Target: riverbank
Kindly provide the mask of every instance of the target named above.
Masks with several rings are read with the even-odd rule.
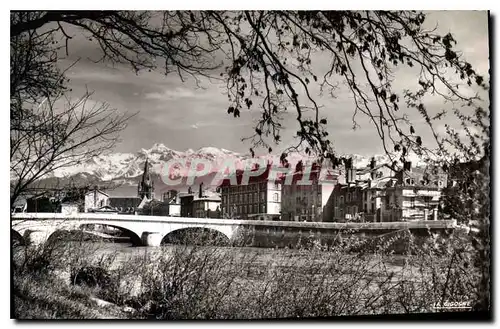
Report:
[[[129,244],[99,243],[86,241],[60,242],[38,248],[18,249],[14,276],[16,318],[93,318],[98,317],[176,319],[250,319],[408,313],[439,312],[434,304],[463,299],[473,304],[479,297],[477,268],[474,264],[471,252],[458,237],[443,241],[430,237],[426,243],[404,255],[396,255],[384,251],[381,245],[377,253],[359,252],[346,252],[345,245],[328,247],[317,245],[308,248],[278,249],[243,247],[171,246],[155,248],[133,247]],[[29,309],[30,302],[40,306]],[[58,311],[51,314],[52,307]]]

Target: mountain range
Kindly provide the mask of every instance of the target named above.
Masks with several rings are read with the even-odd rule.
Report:
[[[167,186],[162,179],[165,163],[170,160],[185,160],[189,161],[195,158],[205,160],[212,164],[211,172],[201,177],[197,177],[192,181],[195,191],[200,183],[213,190],[216,186],[209,186],[223,163],[227,163],[228,159],[233,159],[243,165],[248,163],[253,157],[249,154],[242,154],[214,147],[204,147],[195,151],[190,149],[185,152],[173,150],[162,144],[156,143],[149,149],[142,149],[135,153],[112,153],[98,156],[78,165],[57,170],[44,179],[46,185],[57,183],[63,185],[69,182],[113,186],[112,195],[126,195],[131,196],[137,194],[137,184],[141,179],[146,161],[150,164],[150,171],[155,184],[157,194],[165,191],[169,188],[174,188],[183,191],[187,189],[187,178],[189,173],[176,171],[176,175],[183,178],[180,184],[173,186]],[[356,154],[345,155],[353,158],[353,166],[360,168],[368,165],[372,157]],[[289,154],[287,159],[292,166],[302,159],[303,163],[313,162],[313,158],[297,152]],[[263,156],[264,160],[279,164],[279,155],[268,154]],[[388,155],[373,155],[377,163],[388,162]],[[413,163],[418,164],[419,160],[414,158]]]

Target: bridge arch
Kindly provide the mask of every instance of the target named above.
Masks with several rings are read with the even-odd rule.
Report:
[[[126,228],[120,225],[98,222],[91,222],[80,225],[80,229],[82,229],[89,225],[113,228],[119,230],[121,234],[117,236],[120,237],[125,236],[129,238],[131,243],[135,246],[141,246],[142,242],[140,234],[132,230]]]
[[[176,229],[170,232],[165,235],[162,240],[162,244],[184,244],[207,245],[225,246],[230,244],[230,237],[223,232],[216,229],[203,226],[193,226],[191,227],[187,227]]]

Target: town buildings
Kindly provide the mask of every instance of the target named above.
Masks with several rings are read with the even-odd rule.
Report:
[[[331,196],[333,211],[332,221],[338,222],[351,221],[374,222],[381,222],[437,219],[442,190],[447,184],[447,175],[440,168],[431,166],[421,167],[412,167],[411,162],[406,162],[402,168],[398,168],[385,164],[377,165],[372,161],[368,168],[346,168],[347,176],[344,183],[337,184]]]
[[[381,222],[440,219],[442,190],[448,185],[448,175],[441,168],[430,166],[414,166],[408,161],[401,167],[384,163],[376,163],[373,158],[366,167],[356,168],[347,160],[346,167],[325,176],[326,168],[314,163],[308,168],[299,163],[292,172],[271,173],[271,163],[262,174],[244,176],[243,172],[239,171],[224,179],[218,188],[219,194],[204,189],[201,183],[198,193],[193,193],[190,187],[187,193],[171,190],[162,194],[162,200],[155,199],[154,185],[147,160],[145,165],[143,174],[137,188],[137,196],[113,197],[97,188],[85,191],[83,203],[75,199],[75,195],[68,193],[62,198],[56,199],[44,194],[27,200],[26,207],[27,212],[57,212],[64,211],[69,214],[77,211],[108,212],[113,210],[118,213],[160,216],[176,216],[202,218],[223,218],[267,220],[343,222],[349,221],[368,222]],[[455,174],[460,182],[464,180]]]

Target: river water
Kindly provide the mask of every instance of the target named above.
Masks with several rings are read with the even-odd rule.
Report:
[[[168,256],[193,248],[201,252],[216,252],[240,261],[264,266],[285,264],[295,266],[308,265],[318,262],[326,262],[337,258],[327,251],[313,251],[301,249],[273,248],[251,247],[222,247],[200,246],[163,245],[159,247],[135,246],[126,241],[118,242],[95,242],[85,241],[81,242],[73,241],[67,241],[71,249],[76,250],[84,251],[85,256],[94,259],[101,259],[105,257],[112,259],[113,267],[138,258],[149,257]],[[368,258],[373,264],[383,262],[388,271],[398,272],[402,269],[409,256],[399,255],[382,256],[378,255],[363,255],[363,257]]]

